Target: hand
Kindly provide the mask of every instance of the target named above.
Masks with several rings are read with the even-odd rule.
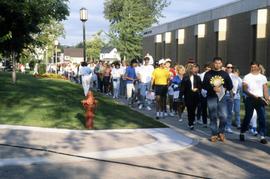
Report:
[[[193,88],[192,90],[193,92],[197,92],[198,90],[198,88]]]
[[[214,87],[213,89],[215,92],[220,93],[221,91],[221,87]]]

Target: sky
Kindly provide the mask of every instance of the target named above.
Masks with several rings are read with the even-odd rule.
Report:
[[[103,5],[105,0],[70,0],[69,5],[70,12],[70,16],[64,21],[65,33],[65,38],[59,38],[60,43],[63,45],[71,45],[69,46],[75,45],[82,41],[82,22],[80,21],[79,12],[80,8],[85,7],[88,11],[88,20],[86,23],[86,39],[90,39],[92,35],[101,30],[108,32],[109,30],[109,23],[104,17],[103,13],[104,5]],[[172,3],[168,7],[163,10],[163,15],[166,17],[159,19],[159,24],[161,24],[175,20],[184,17],[188,16],[207,10],[226,4],[237,0],[168,0]]]

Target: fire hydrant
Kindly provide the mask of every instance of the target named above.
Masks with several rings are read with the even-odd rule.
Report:
[[[97,105],[97,100],[95,100],[93,93],[94,92],[89,91],[86,97],[86,99],[81,101],[86,111],[85,116],[85,124],[86,128],[91,129],[93,129],[94,125],[94,116],[95,116],[94,112]]]

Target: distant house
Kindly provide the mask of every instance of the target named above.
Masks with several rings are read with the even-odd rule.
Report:
[[[102,60],[111,62],[116,61],[120,61],[121,59],[120,55],[117,50],[116,48],[112,47],[105,47],[103,48],[102,49],[100,55],[100,59]]]
[[[68,62],[75,63],[79,64],[80,63],[84,60],[83,57],[83,48],[65,48],[63,49],[64,53],[64,62]]]

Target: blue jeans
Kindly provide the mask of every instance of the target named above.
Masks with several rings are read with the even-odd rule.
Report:
[[[233,108],[235,117],[235,121],[238,128],[239,127],[241,126],[240,115],[240,106],[241,100],[239,99],[234,99],[234,103],[233,105],[234,107]]]
[[[259,133],[261,136],[265,136],[266,132],[266,120],[265,107],[264,105],[259,103],[254,99],[250,97],[246,97],[245,102],[245,116],[241,126],[241,133],[242,133],[246,132],[249,128],[249,124],[253,114],[253,110],[255,109],[257,113],[258,118],[257,119],[259,123]]]
[[[139,84],[140,88],[140,102],[145,108],[146,106],[145,100],[146,96],[146,92],[149,91],[151,83],[150,85],[150,81],[149,83],[141,83]]]
[[[232,123],[233,111],[233,105],[234,103],[233,98],[227,95],[224,97],[226,99],[227,111],[226,127],[226,129],[231,128]]]
[[[212,133],[212,135],[216,135],[220,133],[224,133],[226,122],[227,116],[227,112],[226,97],[223,97],[220,102],[218,99],[218,97],[213,96],[207,98],[207,103],[209,112],[210,122],[210,126]],[[218,118],[220,120],[218,128],[217,123]]]

